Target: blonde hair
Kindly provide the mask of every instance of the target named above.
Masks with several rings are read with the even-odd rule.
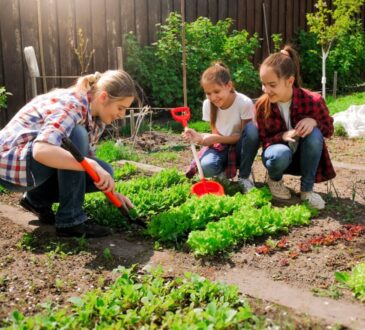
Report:
[[[294,87],[301,87],[300,66],[300,62],[298,54],[294,48],[289,45],[285,45],[281,51],[274,53],[267,57],[261,65],[261,67],[265,66],[270,68],[274,71],[278,78],[288,78],[292,76],[294,77]],[[269,115],[271,110],[271,104],[268,95],[264,94],[258,99],[256,103],[256,107],[257,111],[264,111],[264,116],[266,119]]]
[[[79,78],[74,86],[76,90],[80,91],[94,95],[101,91],[106,91],[110,99],[114,101],[117,101],[126,97],[132,96],[136,99],[138,99],[135,83],[128,73],[122,70],[109,70],[102,73],[97,72]]]
[[[206,83],[210,83],[217,84],[223,86],[227,84],[232,81],[231,78],[230,72],[227,66],[221,62],[214,62],[211,66],[204,71],[201,77],[200,82],[201,86]],[[210,124],[212,129],[214,130],[217,117],[217,110],[218,112],[217,106],[210,102]],[[234,92],[234,88],[232,88],[232,93]]]

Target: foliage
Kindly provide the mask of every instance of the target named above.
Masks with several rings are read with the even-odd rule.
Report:
[[[232,19],[220,20],[214,25],[208,18],[200,17],[196,21],[186,24],[187,79],[188,97],[188,103],[195,118],[200,117],[201,103],[204,95],[199,82],[201,73],[214,61],[221,60],[229,67],[237,90],[250,94],[258,93],[259,85],[258,76],[250,60],[259,45],[258,37],[255,33],[251,38],[246,30],[229,32],[232,24]],[[143,87],[147,94],[151,96],[150,102],[155,106],[174,107],[182,103],[182,75],[181,60],[182,56],[181,33],[181,15],[172,12],[166,20],[166,24],[159,26],[157,42],[151,46],[141,47],[133,34],[128,34],[126,38],[127,56],[125,67]]]
[[[150,273],[139,277],[132,269],[118,268],[120,275],[110,287],[104,291],[98,289],[88,292],[82,297],[69,298],[70,306],[61,308],[54,308],[51,304],[42,313],[27,317],[17,311],[13,312],[6,326],[12,329],[244,329],[255,329],[255,323],[259,320],[252,312],[247,302],[241,299],[236,287],[217,282],[213,282],[194,274],[186,273],[183,278],[165,279],[161,270],[154,270]]]
[[[326,0],[317,0],[316,6],[317,10],[313,13],[307,13],[307,23],[309,27],[309,31],[313,33],[317,36],[317,44],[321,45],[322,53],[322,94],[325,99],[326,93],[325,89],[326,81],[326,60],[331,49],[333,43],[335,39],[340,37],[347,33],[354,25],[357,21],[353,19],[359,11],[361,6],[365,1],[365,0],[334,0],[332,4],[333,9],[329,8]]]
[[[365,92],[361,92],[363,93],[354,93],[350,95],[341,96],[335,99],[331,96],[328,97],[326,101],[328,107],[331,115],[333,115],[338,112],[346,110],[352,105],[361,105],[365,104]]]
[[[281,48],[282,40],[283,42],[281,33],[277,33],[279,34],[272,34],[271,36],[274,46],[274,52],[279,52]]]
[[[184,202],[188,197],[190,189],[190,185],[185,177],[174,169],[163,171],[150,177],[143,177],[137,178],[124,182],[120,182],[116,184],[116,190],[124,195],[128,196],[135,205],[135,209],[131,209],[131,217],[136,217],[148,219],[152,216]],[[84,206],[86,211],[94,221],[104,225],[115,226],[125,226],[125,222],[119,210],[108,203],[103,193],[98,192],[93,194],[86,194]]]
[[[191,128],[197,131],[197,132],[206,133],[211,131],[210,124],[209,122],[205,121],[197,121],[189,123],[189,128]]]
[[[365,59],[363,55],[365,51],[365,36],[360,27],[356,25],[349,32],[338,37],[332,48],[327,61],[327,81],[330,87],[333,83],[334,70],[338,72],[337,87],[340,92],[348,90],[355,85],[363,82],[365,78],[363,67],[365,66]],[[317,38],[315,34],[301,30],[298,35],[297,42],[301,59],[301,69],[304,85],[315,90],[320,87],[321,75],[321,53],[317,46]]]
[[[237,194],[234,196],[227,196],[205,195],[199,198],[194,196],[183,204],[152,217],[151,221],[148,226],[148,234],[162,242],[168,242],[177,243],[186,238],[189,233],[194,230],[203,230],[209,222],[216,221],[229,215],[245,206],[260,207],[267,204],[271,199],[271,195],[267,189],[254,189],[247,194]]]
[[[309,224],[312,214],[310,209],[305,205],[295,205],[290,207],[278,208],[274,208],[269,204],[259,209],[249,206],[245,206],[231,215],[224,218],[217,222],[210,222],[203,231],[191,231],[187,242],[194,252],[195,256],[200,256],[211,255],[228,250],[245,240],[264,235],[273,234],[280,231],[287,231],[289,227],[294,226]]]
[[[345,128],[344,127],[341,123],[335,123],[334,126],[334,136],[341,137],[348,137],[348,133],[347,133]]]
[[[361,263],[359,264],[353,268],[351,274],[350,274],[346,272],[336,272],[335,274],[336,280],[344,284],[350,288],[352,290],[355,297],[364,302],[365,302],[365,263]]]
[[[134,174],[138,171],[137,166],[127,162],[121,167],[116,167],[116,169],[114,171],[114,179],[115,181],[119,181],[124,178],[129,177]]]
[[[13,94],[9,93],[11,92],[7,92],[4,86],[0,86],[0,109],[5,108],[6,108],[7,102],[7,97]]]
[[[128,146],[120,145],[110,140],[108,141],[102,142],[97,148],[96,152],[96,156],[104,161],[109,163],[114,161],[123,159],[128,160],[138,161],[139,157],[137,153],[129,148]]]
[[[91,63],[92,58],[95,52],[95,49],[88,51],[88,45],[89,39],[85,38],[83,30],[80,27],[77,32],[78,36],[78,43],[76,47],[74,41],[74,40],[70,38],[69,40],[71,48],[72,48],[74,52],[77,57],[80,67],[80,74],[82,75],[86,74]]]

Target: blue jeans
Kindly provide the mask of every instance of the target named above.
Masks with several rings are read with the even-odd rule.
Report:
[[[293,154],[289,147],[285,144],[274,144],[265,149],[262,155],[262,160],[265,167],[267,168],[269,176],[272,180],[277,181],[281,180],[284,173],[301,176],[301,192],[307,192],[312,191],[315,181],[315,177],[317,169],[321,156],[323,148],[323,136],[320,130],[315,127],[311,133],[304,138],[299,138],[299,146],[296,152]]]
[[[14,191],[26,191],[26,197],[34,207],[50,207],[54,202],[59,202],[59,207],[55,217],[56,221],[56,227],[60,228],[71,227],[82,223],[86,221],[87,217],[82,208],[83,206],[85,193],[94,192],[98,191],[92,180],[86,172],[81,171],[61,170],[48,167],[38,162],[31,157],[28,173],[31,172],[34,182],[34,186],[30,187],[22,187],[14,185],[10,183],[4,184],[5,188]],[[87,156],[89,149],[89,139],[86,129],[82,126],[76,125],[71,134],[70,138],[74,145],[78,148],[82,155]],[[103,161],[96,158],[92,158],[101,166],[113,176],[113,170],[111,166]]]
[[[248,178],[251,172],[251,168],[259,147],[259,141],[258,130],[252,122],[249,122],[245,127],[241,135],[240,139],[236,145],[237,159],[239,170],[239,178]],[[226,168],[228,159],[228,148],[222,151],[218,151],[209,147],[200,159],[203,171],[205,177],[211,177],[219,174]]]

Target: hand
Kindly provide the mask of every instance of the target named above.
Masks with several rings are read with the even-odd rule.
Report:
[[[303,138],[310,134],[313,130],[313,128],[317,126],[317,121],[312,118],[304,118],[298,122],[295,128],[296,131],[298,136]]]
[[[187,128],[182,134],[183,139],[188,142],[191,143],[200,144],[200,146],[203,142],[203,136],[194,130],[189,128]]]
[[[94,183],[97,188],[105,193],[114,191],[115,187],[115,183],[113,177],[96,162],[95,160],[91,159],[87,159],[87,160],[91,166],[92,166],[96,173],[99,177],[99,181]]]
[[[284,140],[282,141],[289,142],[294,142],[296,141],[295,138],[297,135],[297,133],[295,129],[291,129],[293,130],[286,131],[283,135],[282,139]]]
[[[121,200],[124,205],[126,205],[127,208],[130,209],[135,207],[133,203],[131,202],[129,198],[119,193],[115,192],[114,194],[120,199],[118,200]]]

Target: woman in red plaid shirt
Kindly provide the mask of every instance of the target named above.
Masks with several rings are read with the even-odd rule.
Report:
[[[99,237],[112,233],[109,228],[90,223],[82,208],[85,193],[100,190],[107,192],[115,191],[112,166],[94,156],[94,146],[100,137],[106,125],[118,118],[124,117],[126,110],[136,97],[135,85],[130,76],[122,70],[110,70],[102,74],[98,73],[80,77],[76,84],[67,89],[58,89],[36,97],[23,107],[0,132],[0,184],[12,191],[26,191],[19,203],[26,209],[36,214],[42,223],[55,224],[57,235],[62,236],[72,236]],[[87,159],[100,178],[99,183],[94,183],[80,164],[70,153],[61,147],[62,139],[66,135]],[[133,207],[128,198],[115,193],[128,207]],[[54,214],[51,207],[54,202],[59,202],[58,212]]]
[[[330,137],[333,133],[333,120],[323,99],[319,94],[309,91],[300,87],[299,58],[295,50],[290,46],[286,45],[284,49],[267,57],[260,67],[260,76],[264,93],[256,103],[256,119],[260,137],[263,147],[262,162],[269,172],[268,185],[274,197],[281,199],[291,199],[290,190],[283,185],[282,178],[284,173],[301,176],[301,200],[307,200],[312,207],[322,210],[326,205],[321,196],[313,191],[314,183],[329,180],[335,177],[335,174],[324,139]]]

